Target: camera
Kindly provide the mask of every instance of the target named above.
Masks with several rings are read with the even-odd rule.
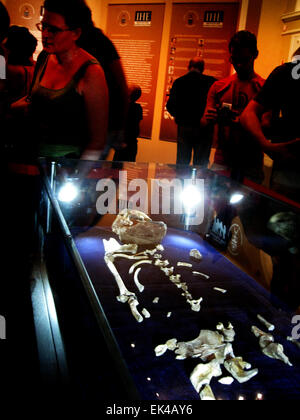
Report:
[[[232,110],[232,104],[227,103],[223,103],[220,108],[219,107],[217,112],[218,114],[218,121],[222,124],[229,124],[234,120],[236,115],[235,114]]]

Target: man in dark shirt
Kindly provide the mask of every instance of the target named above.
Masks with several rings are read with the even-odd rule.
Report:
[[[213,77],[203,74],[205,62],[198,56],[190,60],[187,73],[183,76],[176,79],[171,89],[169,99],[166,106],[170,114],[175,117],[175,121],[178,126],[177,145],[177,164],[189,164],[191,159],[192,152],[193,150],[193,164],[207,166],[211,147],[212,137],[211,130],[206,129],[200,127],[200,121],[205,108],[207,95],[210,87],[217,80]]]
[[[282,65],[274,69],[266,81],[262,89],[254,99],[248,105],[241,117],[241,123],[252,135],[255,140],[260,144],[264,151],[274,159],[274,166],[272,180],[272,187],[278,191],[300,202],[300,129],[299,114],[300,80],[300,48],[295,52],[293,61]],[[261,115],[268,110],[280,116],[276,137],[276,143],[269,141],[263,131],[261,123]]]

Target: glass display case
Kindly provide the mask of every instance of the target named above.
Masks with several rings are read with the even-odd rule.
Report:
[[[52,348],[56,365],[55,370],[82,400],[101,395],[104,399],[159,400],[241,399],[290,400],[300,399],[300,298],[299,271],[300,207],[240,184],[213,172],[195,167],[147,163],[93,162],[70,160],[51,162],[41,159],[40,166],[43,184],[39,219],[40,253],[44,266],[43,295],[33,298],[40,357],[46,375],[51,375],[53,361],[49,364],[49,353]],[[47,327],[41,321],[41,296],[46,303]],[[47,329],[51,332],[45,346],[45,333]]]

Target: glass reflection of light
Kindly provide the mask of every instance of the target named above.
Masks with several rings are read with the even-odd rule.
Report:
[[[236,193],[232,194],[232,195],[230,199],[230,204],[237,204],[241,202],[244,198],[244,195],[240,193]]]
[[[182,193],[181,198],[184,207],[187,214],[193,214],[195,210],[196,205],[200,203],[203,199],[203,198],[200,193],[198,188],[194,185],[187,185],[189,186],[185,187]]]
[[[263,398],[263,394],[258,392],[256,396],[257,401],[258,400],[262,400]]]
[[[69,203],[75,199],[78,195],[78,188],[70,181],[68,181],[62,186],[58,193],[58,200],[62,202]]]

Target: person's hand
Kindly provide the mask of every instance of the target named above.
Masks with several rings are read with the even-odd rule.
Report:
[[[203,120],[207,123],[205,124],[215,124],[217,121],[218,116],[218,112],[217,108],[207,108],[203,116]]]
[[[265,152],[274,160],[283,161],[281,162],[287,161],[291,161],[296,160],[296,156],[292,153],[291,146],[289,145],[293,145],[297,143],[300,150],[300,142],[299,140],[297,141],[293,141],[285,143],[279,143],[275,144],[273,143],[269,143],[265,149]]]

